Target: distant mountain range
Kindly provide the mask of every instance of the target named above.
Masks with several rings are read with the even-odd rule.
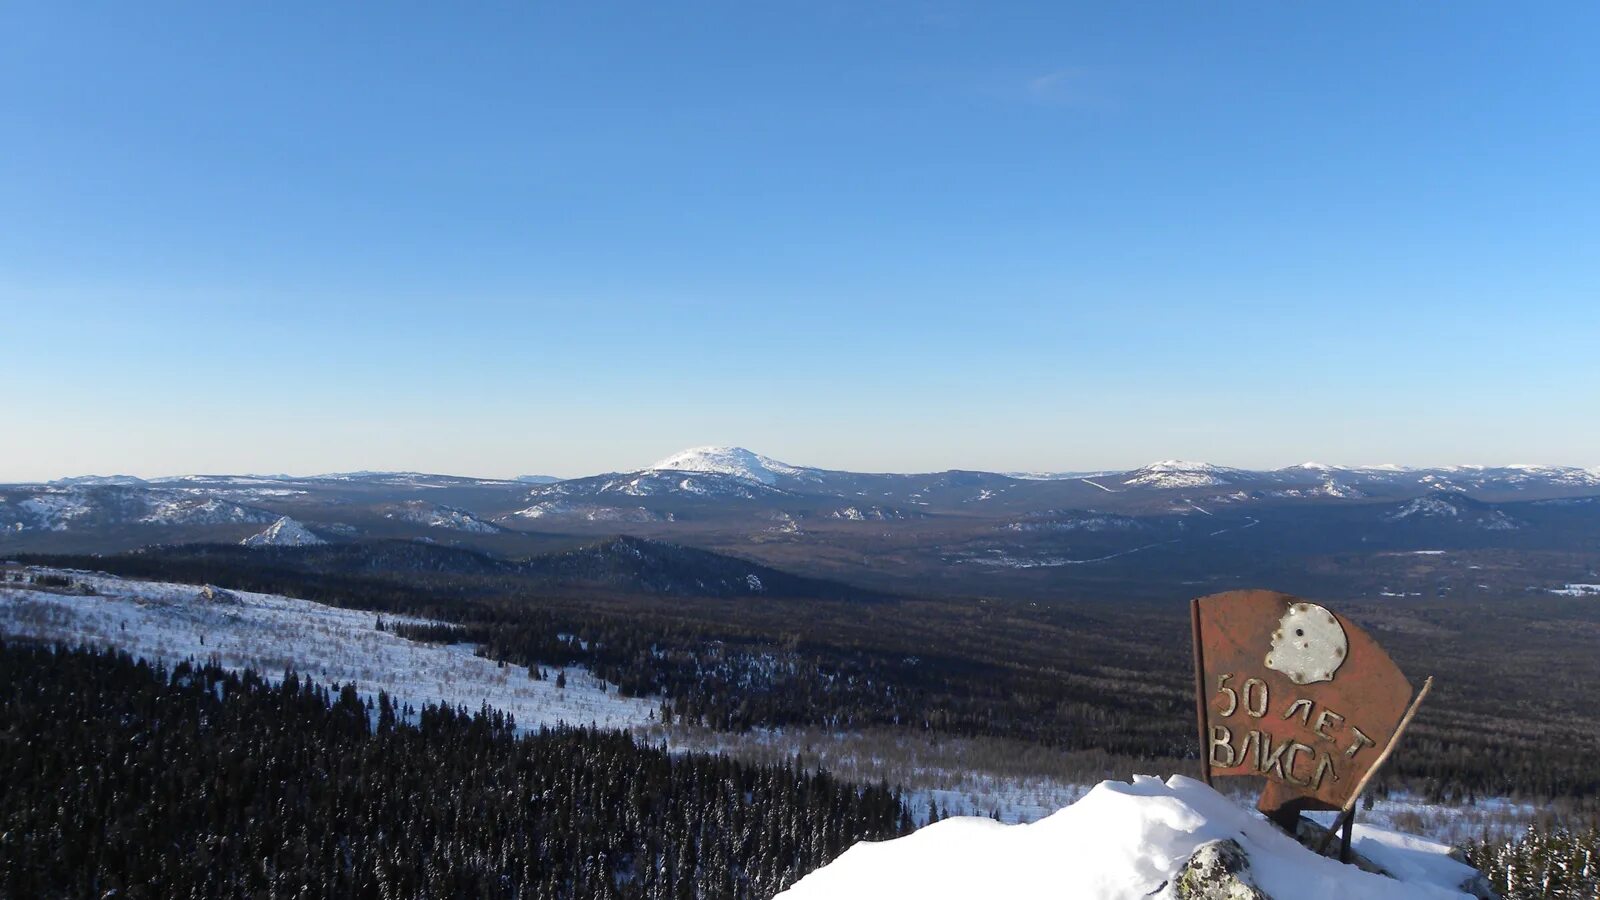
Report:
[[[413,487],[476,485],[546,485],[575,482],[605,485],[610,490],[639,495],[676,490],[692,494],[707,483],[671,479],[678,474],[713,476],[799,493],[872,479],[926,478],[932,475],[966,474],[1019,481],[1065,481],[1089,483],[1110,493],[1140,488],[1173,489],[1237,486],[1382,485],[1391,490],[1417,489],[1502,490],[1556,490],[1600,488],[1600,467],[1535,465],[1406,467],[1390,465],[1348,467],[1311,462],[1270,470],[1252,470],[1184,460],[1163,460],[1132,469],[1085,472],[992,472],[953,470],[943,473],[861,473],[788,464],[741,447],[706,446],[690,448],[635,471],[565,479],[547,475],[523,475],[513,479],[490,479],[412,472],[362,471],[306,476],[274,475],[185,475],[148,479],[127,475],[82,475],[46,482],[45,487],[228,485],[236,487],[288,484],[357,483]],[[747,487],[740,494],[753,494]]]
[[[1201,584],[1218,572],[1237,579],[1270,563],[1293,571],[1352,570],[1356,558],[1381,561],[1381,553],[1491,549],[1561,563],[1566,580],[1589,583],[1600,565],[1600,469],[1565,466],[1344,467],[1308,462],[1271,471],[1168,459],[1121,472],[1009,473],[958,470],[930,473],[863,473],[794,465],[740,447],[698,447],[636,470],[565,479],[531,476],[508,480],[410,472],[356,472],[319,475],[191,475],[147,480],[124,475],[79,477],[43,484],[0,485],[0,555],[46,552],[109,553],[158,544],[243,544],[250,548],[399,540],[456,546],[515,560],[578,551],[621,533],[735,556],[764,583],[790,572],[891,591],[922,581],[952,591],[1056,590],[1097,578],[1167,578]],[[642,568],[624,581],[651,584]],[[1357,554],[1331,564],[1329,554]]]

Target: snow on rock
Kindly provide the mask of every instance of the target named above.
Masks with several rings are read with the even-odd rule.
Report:
[[[1560,588],[1550,589],[1550,593],[1567,596],[1582,597],[1600,597],[1600,584],[1569,583]]]
[[[739,447],[706,446],[687,449],[657,462],[647,469],[655,471],[697,472],[732,476],[769,485],[775,485],[779,477],[798,478],[813,477],[812,470],[790,465]]]
[[[426,624],[428,620],[334,607],[284,596],[49,569],[29,569],[30,573],[65,574],[76,584],[72,593],[0,584],[0,635],[120,648],[137,657],[173,664],[186,659],[212,660],[231,670],[250,668],[269,678],[281,677],[287,669],[322,682],[353,683],[362,695],[374,697],[381,690],[416,707],[432,702],[477,709],[484,703],[513,715],[520,729],[561,723],[622,728],[653,723],[658,701],[625,697],[582,667],[546,667],[550,675],[544,681],[530,677],[527,666],[504,665],[475,654],[473,645],[417,643],[376,627],[377,622]],[[566,675],[564,688],[555,687],[558,672]]]
[[[1165,781],[1140,775],[1131,783],[1103,782],[1077,802],[1032,825],[1006,825],[983,818],[950,818],[893,841],[859,843],[779,896],[791,900],[877,900],[884,897],[915,897],[921,900],[970,900],[974,898],[1061,898],[1069,900],[1202,897],[1179,887],[1186,880],[1193,883],[1203,862],[1223,870],[1233,863],[1230,842],[1244,855],[1237,881],[1274,900],[1422,900],[1469,897],[1458,887],[1477,873],[1444,855],[1448,848],[1421,840],[1383,839],[1374,828],[1364,832],[1370,841],[1382,841],[1382,862],[1396,878],[1373,874],[1312,853],[1257,814],[1240,808],[1199,781],[1178,775]]]
[[[324,544],[328,542],[319,537],[303,524],[287,516],[282,516],[261,532],[244,539],[239,543],[250,547],[273,546],[308,546]]]

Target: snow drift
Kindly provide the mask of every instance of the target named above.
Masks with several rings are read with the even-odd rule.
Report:
[[[1355,849],[1396,877],[1375,874],[1313,854],[1254,812],[1242,809],[1204,784],[1179,775],[1163,781],[1140,775],[1131,784],[1107,781],[1094,788],[1083,799],[1032,825],[1006,825],[984,818],[951,818],[894,841],[856,844],[829,865],[807,876],[779,897],[789,900],[878,900],[885,897],[913,897],[923,900],[990,898],[1070,898],[1074,900],[1110,900],[1114,898],[1265,897],[1274,900],[1421,900],[1472,897],[1462,887],[1478,873],[1450,856],[1448,846],[1358,825]],[[1244,867],[1214,895],[1182,887],[1191,859],[1214,861],[1242,850]]]

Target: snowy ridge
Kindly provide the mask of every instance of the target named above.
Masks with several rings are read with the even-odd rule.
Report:
[[[276,514],[223,499],[217,493],[243,494],[254,500],[253,489],[218,491],[192,488],[156,489],[108,482],[86,483],[77,486],[37,488],[22,494],[0,497],[0,527],[12,531],[70,531],[85,527],[125,524],[152,526],[194,526],[267,523],[276,518]]]
[[[718,472],[688,472],[669,469],[643,469],[637,472],[570,480],[535,488],[527,495],[537,499],[541,496],[600,495],[604,493],[620,493],[625,496],[700,496],[704,498],[732,498],[736,500],[757,500],[766,496],[787,496],[790,492],[760,480]]]
[[[539,502],[514,512],[501,520],[507,519],[511,516],[533,519],[552,518],[569,518],[592,522],[640,522],[673,521],[673,513],[657,513],[642,507],[617,507],[569,502],[564,500],[548,500]]]
[[[146,484],[145,480],[136,476],[126,475],[86,475],[55,479],[46,483],[50,487],[105,486],[132,486]]]
[[[1507,531],[1519,528],[1520,524],[1502,511],[1484,507],[1459,494],[1448,493],[1437,496],[1422,497],[1409,501],[1393,512],[1386,516],[1387,521],[1394,522],[1429,520],[1456,522],[1490,531]]]
[[[409,501],[386,513],[386,518],[409,522],[435,528],[483,534],[504,532],[504,528],[483,520],[465,510],[419,501]]]
[[[15,504],[16,509],[32,518],[31,525],[19,520],[12,526],[18,531],[31,527],[42,530],[61,531],[68,530],[76,520],[86,517],[93,512],[93,507],[85,493],[76,489],[41,493]]]
[[[278,516],[265,510],[249,508],[212,497],[200,498],[181,498],[156,502],[150,512],[137,521],[144,524],[177,525],[208,525],[244,523],[253,524],[272,522]]]
[[[552,668],[546,680],[531,678],[526,667],[505,666],[474,654],[473,646],[417,643],[376,628],[379,613],[339,608],[281,596],[46,569],[29,569],[33,572],[64,574],[95,592],[93,596],[0,585],[0,634],[54,641],[116,647],[138,657],[173,664],[186,659],[213,660],[232,670],[251,668],[268,678],[280,677],[288,669],[324,682],[354,683],[361,694],[374,698],[380,689],[417,707],[432,701],[478,709],[484,703],[512,714],[521,729],[564,723],[624,728],[654,722],[656,701],[619,697],[615,687],[595,678],[583,667]],[[384,622],[428,624],[426,620],[381,613]],[[566,672],[565,689],[555,687],[556,672]]]
[[[1329,465],[1314,461],[1308,461],[1295,465],[1285,467],[1279,471],[1291,472],[1295,471],[1326,472],[1339,470],[1341,467]]]
[[[311,531],[302,523],[283,515],[261,532],[243,539],[240,544],[250,547],[277,546],[309,546],[326,544],[326,541]]]
[[[1412,517],[1454,518],[1459,517],[1460,511],[1456,506],[1442,500],[1429,497],[1415,499],[1405,504],[1398,510],[1389,516],[1390,520],[1397,521]]]
[[[1142,775],[1131,783],[1103,782],[1075,803],[1032,825],[1005,825],[983,818],[950,818],[893,841],[859,843],[779,896],[791,900],[878,900],[885,897],[914,897],[920,900],[972,900],[976,898],[1071,898],[1075,900],[1178,899],[1178,874],[1202,844],[1235,840],[1248,861],[1247,877],[1267,896],[1281,900],[1439,900],[1469,897],[1459,888],[1478,873],[1450,857],[1446,846],[1373,828],[1361,828],[1357,852],[1368,852],[1396,878],[1371,873],[1313,854],[1258,815],[1240,808],[1202,783],[1179,775],[1163,781]]]

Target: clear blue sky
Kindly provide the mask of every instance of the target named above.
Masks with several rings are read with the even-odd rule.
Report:
[[[1600,462],[1600,4],[1576,3],[1001,3],[101,4],[11,1],[0,15],[0,481],[89,472],[291,471],[398,468],[495,475],[632,468],[694,443],[736,443],[797,463],[883,470],[1101,468],[1176,456],[1256,467],[1302,462]]]

